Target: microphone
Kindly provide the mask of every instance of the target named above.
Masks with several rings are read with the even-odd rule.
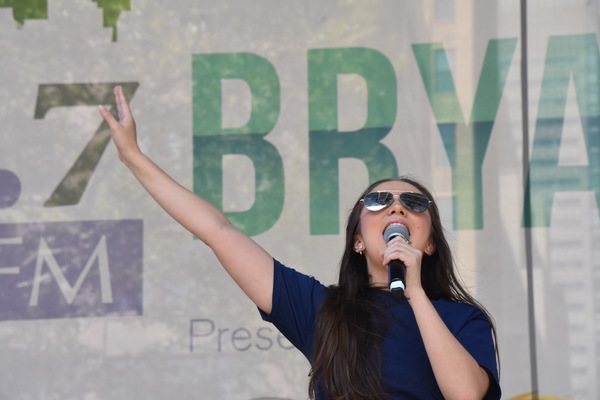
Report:
[[[406,268],[403,262],[399,260],[392,260],[388,266],[388,278],[390,291],[393,297],[400,298],[404,296],[405,284]],[[385,229],[384,234],[384,240],[386,243],[399,236],[408,241],[409,237],[409,233],[407,228],[403,224],[392,224]]]

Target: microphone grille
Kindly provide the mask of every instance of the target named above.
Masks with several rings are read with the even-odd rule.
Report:
[[[392,224],[386,228],[384,232],[384,241],[387,243],[391,240],[398,236],[400,236],[407,240],[409,239],[409,234],[408,230],[404,225],[400,224]]]

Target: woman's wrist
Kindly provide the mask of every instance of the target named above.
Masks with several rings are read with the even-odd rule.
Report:
[[[136,148],[121,152],[120,151],[119,157],[122,162],[128,167],[130,168],[134,167],[141,162],[146,157],[137,146]]]
[[[405,296],[408,301],[412,301],[422,299],[422,298],[426,299],[428,298],[423,288],[421,287],[417,287],[419,288],[408,288],[405,292]]]

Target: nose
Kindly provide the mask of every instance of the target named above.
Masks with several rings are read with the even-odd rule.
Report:
[[[398,213],[402,215],[406,215],[406,210],[403,204],[401,203],[399,194],[395,194],[393,195],[394,199],[392,203],[388,208],[388,213],[391,214]]]

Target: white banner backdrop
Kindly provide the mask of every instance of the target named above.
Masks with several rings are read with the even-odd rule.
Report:
[[[462,278],[497,320],[503,399],[527,399],[536,390],[541,398],[597,399],[599,395],[599,308],[598,203],[600,187],[598,4],[585,1],[528,1],[527,75],[522,67],[521,15],[518,2],[434,1],[200,1],[0,0],[0,121],[0,344],[0,399],[306,399],[309,364],[270,324],[262,322],[255,307],[226,275],[209,249],[170,219],[143,190],[119,160],[95,106],[112,102],[112,87],[122,83],[131,101],[142,149],[180,183],[220,204],[232,219],[279,260],[328,284],[335,283],[347,210],[369,181],[391,174],[413,174],[434,188]],[[527,88],[528,101],[524,105],[522,86]]]

